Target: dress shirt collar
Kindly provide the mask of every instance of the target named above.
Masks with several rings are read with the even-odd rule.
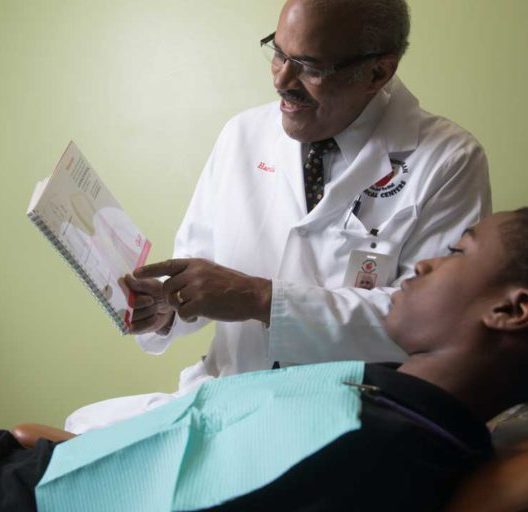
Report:
[[[351,165],[367,141],[371,136],[380,121],[391,98],[392,79],[386,86],[379,91],[375,97],[371,100],[357,119],[343,131],[334,137],[345,160],[347,166]]]

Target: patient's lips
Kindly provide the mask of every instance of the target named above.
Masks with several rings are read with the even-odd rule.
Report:
[[[400,286],[401,290],[405,292],[406,291],[407,291],[415,280],[416,280],[417,276],[416,276],[403,280]]]
[[[408,290],[410,282],[415,278],[409,278],[411,279],[407,279],[403,280],[401,284],[399,289],[391,295],[390,299],[393,304],[398,298],[400,296],[407,290]]]

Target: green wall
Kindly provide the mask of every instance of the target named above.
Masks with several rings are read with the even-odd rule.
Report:
[[[70,138],[75,140],[127,210],[154,242],[152,261],[170,257],[173,234],[182,217],[198,175],[223,123],[237,111],[274,99],[268,68],[260,53],[257,40],[273,30],[282,0],[68,0],[0,0],[0,151],[2,240],[0,312],[0,426],[9,426],[25,420],[60,425],[65,415],[78,406],[113,396],[176,388],[179,369],[195,361],[207,349],[211,328],[179,341],[162,358],[143,355],[132,338],[120,337],[81,285],[27,220],[24,213],[35,182],[50,173]],[[411,0],[413,24],[412,45],[399,73],[428,109],[451,118],[474,133],[486,147],[490,159],[496,210],[527,204],[528,181],[524,172],[524,131],[521,123],[528,113],[522,94],[528,77],[526,63],[528,2],[521,0]]]

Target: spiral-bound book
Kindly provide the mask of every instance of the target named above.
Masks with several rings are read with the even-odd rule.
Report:
[[[112,319],[122,334],[127,334],[131,321],[133,298],[128,290],[122,285],[121,278],[144,264],[151,247],[150,242],[136,226],[95,172],[74,142],[70,142],[51,176],[36,184],[28,209],[27,215],[70,265]]]

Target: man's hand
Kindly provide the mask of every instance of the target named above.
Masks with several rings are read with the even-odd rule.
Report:
[[[132,304],[133,310],[132,322],[129,331],[130,334],[140,334],[150,332],[156,332],[161,335],[167,334],[172,325],[175,313],[173,308],[166,302],[163,290],[163,283],[156,279],[136,279],[130,275],[124,277],[124,283],[128,289],[135,294],[135,298]]]
[[[268,325],[270,320],[271,294],[272,288],[270,280],[250,276],[203,259],[174,259],[159,263],[148,265],[136,270],[133,275],[139,279],[170,276],[163,284],[163,292],[167,303],[178,311],[179,316],[184,320],[191,321],[199,316],[222,321],[242,321],[250,319],[257,319]]]

